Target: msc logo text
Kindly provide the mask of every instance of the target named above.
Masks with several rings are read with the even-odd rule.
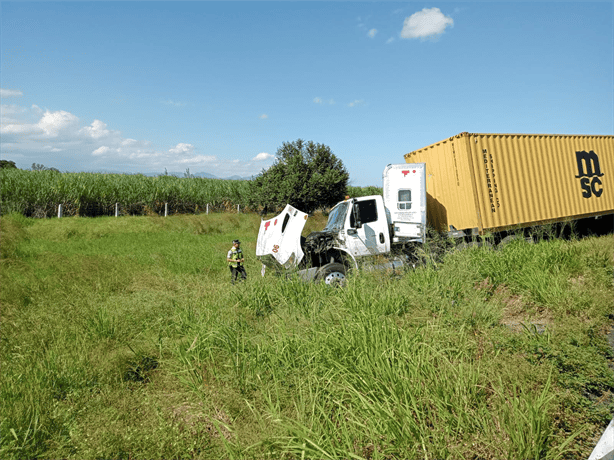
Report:
[[[578,171],[578,175],[575,177],[580,179],[580,183],[582,190],[582,196],[585,198],[589,198],[592,196],[600,197],[603,192],[603,187],[600,178],[605,174],[601,173],[598,155],[593,151],[588,152],[584,151],[577,151],[576,156]]]

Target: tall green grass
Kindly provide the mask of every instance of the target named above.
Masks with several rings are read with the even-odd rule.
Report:
[[[485,247],[448,252],[441,263],[398,274],[379,272],[352,274],[342,290],[261,274],[254,250],[259,222],[257,215],[219,215],[31,220],[15,214],[1,218],[2,257],[0,268],[1,325],[0,358],[3,368],[0,380],[0,458],[239,458],[333,458],[337,459],[448,458],[522,459],[586,458],[614,412],[612,351],[605,338],[611,312],[614,242],[610,236],[580,240],[515,241],[498,250]],[[231,287],[225,257],[232,238],[242,239],[247,261],[248,282]]]
[[[169,213],[203,213],[209,205],[210,210],[230,210],[239,205],[241,209],[248,209],[252,202],[249,181],[167,176],[150,177],[139,174],[134,175],[94,173],[61,173],[54,171],[33,171],[14,169],[1,169],[0,174],[0,210],[3,215],[14,212],[33,217],[52,217],[57,214],[59,204],[63,204],[64,216],[95,216],[114,215],[116,204],[119,204],[119,212],[123,215],[163,214],[167,203]],[[348,193],[352,196],[362,196],[372,194],[381,194],[381,190],[374,187],[348,187]]]
[[[15,169],[1,169],[0,174],[0,204],[3,214],[14,212],[36,217],[50,217],[57,213],[57,204],[63,204],[66,215],[112,215],[118,202],[122,214],[144,214],[148,211],[159,213],[163,212],[167,202],[171,213],[204,211],[208,204],[212,209],[239,205],[245,207],[248,202],[248,181],[242,181],[200,178],[180,178],[173,176],[150,177],[142,175],[108,174],[98,173],[60,173],[53,171],[31,171]]]

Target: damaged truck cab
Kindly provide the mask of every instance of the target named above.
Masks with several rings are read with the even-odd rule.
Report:
[[[278,270],[294,270],[305,280],[322,280],[328,284],[343,282],[348,271],[360,267],[363,261],[370,267],[395,269],[403,265],[404,261],[399,250],[394,257],[391,251],[395,248],[403,248],[407,243],[424,243],[426,220],[425,164],[387,165],[383,175],[383,196],[377,195],[346,199],[333,207],[329,214],[327,224],[323,230],[311,233],[305,238],[300,237],[308,215],[289,205],[278,216],[261,222],[256,253],[263,265]]]
[[[424,243],[427,219],[431,230],[460,242],[474,243],[476,238],[489,235],[501,241],[520,236],[531,238],[532,229],[547,225],[565,226],[571,222],[582,221],[591,228],[611,229],[614,210],[614,186],[609,182],[614,175],[614,136],[538,134],[496,134],[464,132],[404,155],[406,164],[388,165],[383,172],[383,195],[348,199],[336,205],[331,211],[326,228],[300,239],[306,215],[291,207],[275,218],[262,222],[256,254],[265,265],[287,270],[298,270],[308,277],[334,281],[343,277],[348,270],[358,267],[391,268],[418,260],[420,244]],[[544,165],[558,172],[544,181]]]

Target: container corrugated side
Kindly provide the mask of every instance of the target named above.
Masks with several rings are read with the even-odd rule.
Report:
[[[476,134],[462,133],[449,139],[405,155],[406,162],[420,161],[427,163],[427,193],[432,196],[428,203],[442,209],[432,214],[430,222],[440,230],[449,230],[450,224],[458,229],[477,228],[480,233],[490,230],[500,230],[549,222],[558,222],[614,212],[614,136],[578,135],[496,134]]]
[[[473,188],[472,173],[467,157],[466,139],[456,136],[412,152],[405,155],[406,163],[415,163],[422,162],[426,163],[427,218],[427,222],[436,229],[440,231],[458,230],[479,227],[477,202]]]

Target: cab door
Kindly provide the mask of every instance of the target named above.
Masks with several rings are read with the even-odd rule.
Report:
[[[390,238],[385,209],[381,197],[366,197],[353,200],[352,207],[348,211],[346,228],[347,240],[347,246],[352,255],[356,257],[386,253],[390,251]]]

